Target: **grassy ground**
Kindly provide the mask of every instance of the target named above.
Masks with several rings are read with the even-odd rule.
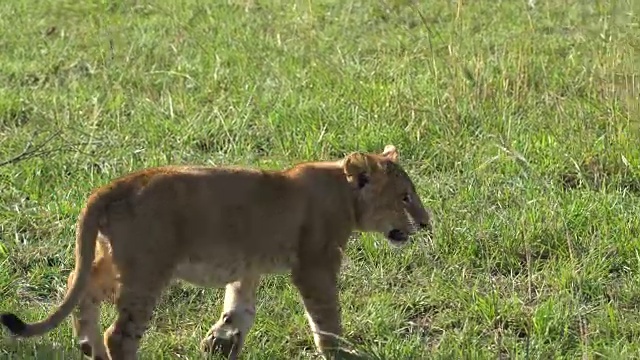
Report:
[[[0,167],[0,309],[16,311],[30,320],[41,319],[60,301],[72,263],[74,221],[90,190],[133,169],[170,163],[241,164],[272,168],[303,160],[336,158],[354,150],[378,150],[388,143],[395,144],[437,220],[433,244],[417,242],[404,251],[393,251],[380,236],[363,236],[350,243],[341,284],[346,337],[374,358],[628,358],[640,356],[640,40],[640,7],[632,1],[539,0],[533,9],[524,1],[441,1],[379,0],[262,1],[144,0],[131,1],[1,1],[0,5],[0,160],[11,160],[32,143],[30,155]],[[223,292],[179,284],[166,293],[142,348],[143,358],[201,359],[197,344],[219,315]],[[312,341],[297,294],[286,276],[271,276],[262,283],[256,324],[249,338],[244,359],[299,359],[312,355]],[[22,341],[0,340],[1,358],[76,359],[69,321],[41,339]],[[105,326],[115,315],[110,307],[104,314]]]

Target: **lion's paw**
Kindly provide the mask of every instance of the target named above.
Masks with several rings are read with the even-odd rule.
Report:
[[[229,324],[223,322],[222,324],[217,324],[201,342],[201,349],[204,353],[211,354],[217,353],[222,355],[229,359],[237,359],[243,340],[243,335],[240,331]]]
[[[103,346],[97,346],[96,353],[94,355],[94,348],[91,344],[89,340],[85,338],[80,341],[78,345],[80,350],[85,357],[95,360],[107,360],[108,358],[106,351]],[[103,344],[98,344],[101,345]]]

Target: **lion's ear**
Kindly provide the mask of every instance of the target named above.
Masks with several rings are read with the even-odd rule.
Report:
[[[363,153],[354,152],[348,155],[343,161],[343,170],[350,182],[356,182],[359,188],[363,187],[369,182],[371,173],[374,169],[378,165],[375,160]]]
[[[397,162],[399,157],[399,153],[394,145],[388,144],[390,145],[386,145],[381,155],[385,157],[394,162]]]

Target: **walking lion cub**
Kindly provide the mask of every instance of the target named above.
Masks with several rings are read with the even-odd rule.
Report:
[[[266,171],[227,167],[161,167],[142,170],[117,179],[93,192],[78,219],[76,237],[76,266],[68,281],[68,291],[61,305],[45,320],[28,325],[12,313],[2,313],[0,320],[16,337],[40,336],[56,327],[71,313],[74,331],[83,354],[94,359],[126,360],[136,359],[140,341],[147,328],[160,295],[173,279],[180,279],[201,286],[226,287],[222,315],[201,343],[204,352],[219,352],[232,359],[236,359],[255,320],[256,291],[261,277],[267,274],[289,272],[300,294],[318,351],[326,356],[335,355],[341,330],[340,308],[337,287],[342,252],[351,233],[355,231],[383,233],[393,245],[403,245],[419,228],[431,230],[431,213],[425,209],[411,179],[398,163],[398,153],[394,145],[387,145],[381,154],[351,153],[340,161],[303,163],[282,171]],[[102,341],[99,326],[100,305],[104,301],[114,302],[118,311],[117,319],[106,331]]]

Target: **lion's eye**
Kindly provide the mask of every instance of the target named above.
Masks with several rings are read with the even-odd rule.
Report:
[[[411,199],[409,194],[407,193],[406,192],[403,196],[403,202],[408,203],[409,203]]]

